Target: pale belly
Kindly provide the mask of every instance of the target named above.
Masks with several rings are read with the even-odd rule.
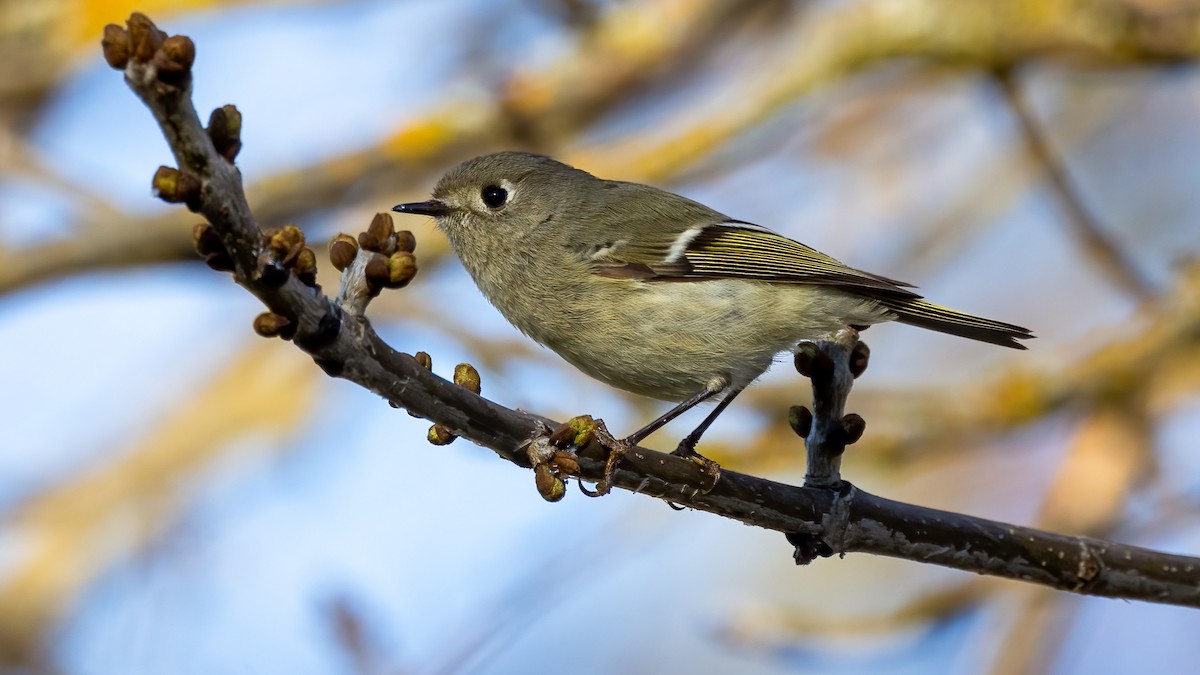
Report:
[[[824,336],[851,323],[876,323],[890,318],[874,304],[838,292],[811,286],[790,286],[729,280],[658,282],[616,280],[598,297],[575,297],[576,312],[550,312],[518,327],[590,376],[624,390],[667,401],[681,401],[706,389],[743,388],[765,372],[779,353],[790,352],[798,341]]]

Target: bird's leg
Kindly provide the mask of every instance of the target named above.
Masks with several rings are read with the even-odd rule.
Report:
[[[613,475],[622,458],[635,446],[647,437],[688,410],[716,394],[720,390],[709,387],[672,408],[658,418],[623,439],[615,439],[601,424],[597,430],[597,439],[611,451],[606,463],[603,477],[596,487],[596,493],[600,495],[607,494],[611,489]]]
[[[695,451],[695,447],[702,436],[716,419],[743,389],[732,389],[717,405],[709,415],[691,432],[682,440],[671,454],[689,459],[701,465],[705,472],[713,476],[713,486],[720,479],[720,466],[715,462],[701,455]]]

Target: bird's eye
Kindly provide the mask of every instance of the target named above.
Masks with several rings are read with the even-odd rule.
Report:
[[[481,194],[482,200],[486,206],[492,209],[496,209],[502,207],[506,202],[508,197],[508,193],[504,188],[494,185],[490,185],[483,188]]]

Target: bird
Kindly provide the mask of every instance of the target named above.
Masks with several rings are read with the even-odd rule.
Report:
[[[1020,341],[1035,337],[1027,328],[958,311],[925,301],[910,284],[854,268],[768,228],[731,217],[681,195],[633,182],[603,179],[543,155],[508,150],[466,160],[441,176],[428,201],[397,204],[393,212],[432,216],[480,291],[512,325],[586,374],[620,389],[677,405],[619,442],[628,447],[635,445],[676,417],[704,401],[717,400],[715,408],[671,453],[715,466],[694,449],[704,433],[740,392],[762,375],[781,354],[793,352],[801,341],[818,339],[848,327],[862,330],[874,324],[893,321],[1010,348],[1025,349]]]

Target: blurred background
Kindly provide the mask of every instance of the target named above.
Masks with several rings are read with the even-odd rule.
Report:
[[[530,476],[466,441],[433,448],[421,422],[352,384],[329,378],[293,345],[254,337],[255,300],[191,253],[191,214],[150,197],[150,175],[172,158],[151,117],[99,55],[101,28],[136,9],[197,43],[194,99],[201,112],[232,102],[244,113],[242,169],[252,207],[264,227],[297,222],[315,242],[364,229],[373,213],[425,196],[440,173],[465,158],[504,147],[543,151],[601,176],[653,183],[702,201],[736,218],[767,225],[863,269],[914,282],[934,301],[1032,328],[1039,336],[1023,354],[902,326],[877,326],[864,335],[874,354],[848,405],[868,420],[867,435],[845,456],[844,477],[881,496],[1064,532],[1200,555],[1200,86],[1200,1],[1180,0],[875,0],[812,2],[517,0],[294,2],[2,0],[0,10],[0,664],[14,673],[726,673],[1080,673],[1192,670],[1200,655],[1196,610],[1080,597],[909,562],[857,555],[795,568],[783,536],[626,494],[543,503]],[[664,408],[594,383],[515,332],[480,296],[427,219],[412,218],[421,273],[407,290],[384,293],[368,314],[396,349],[428,351],[442,376],[463,360],[480,367],[486,397],[559,419],[590,412],[617,431],[635,429]],[[700,449],[731,469],[798,483],[804,473],[802,445],[785,424],[787,406],[808,400],[806,382],[782,363],[725,414]],[[667,450],[700,418],[696,412],[649,440]],[[321,284],[332,294],[339,281],[322,254]]]

